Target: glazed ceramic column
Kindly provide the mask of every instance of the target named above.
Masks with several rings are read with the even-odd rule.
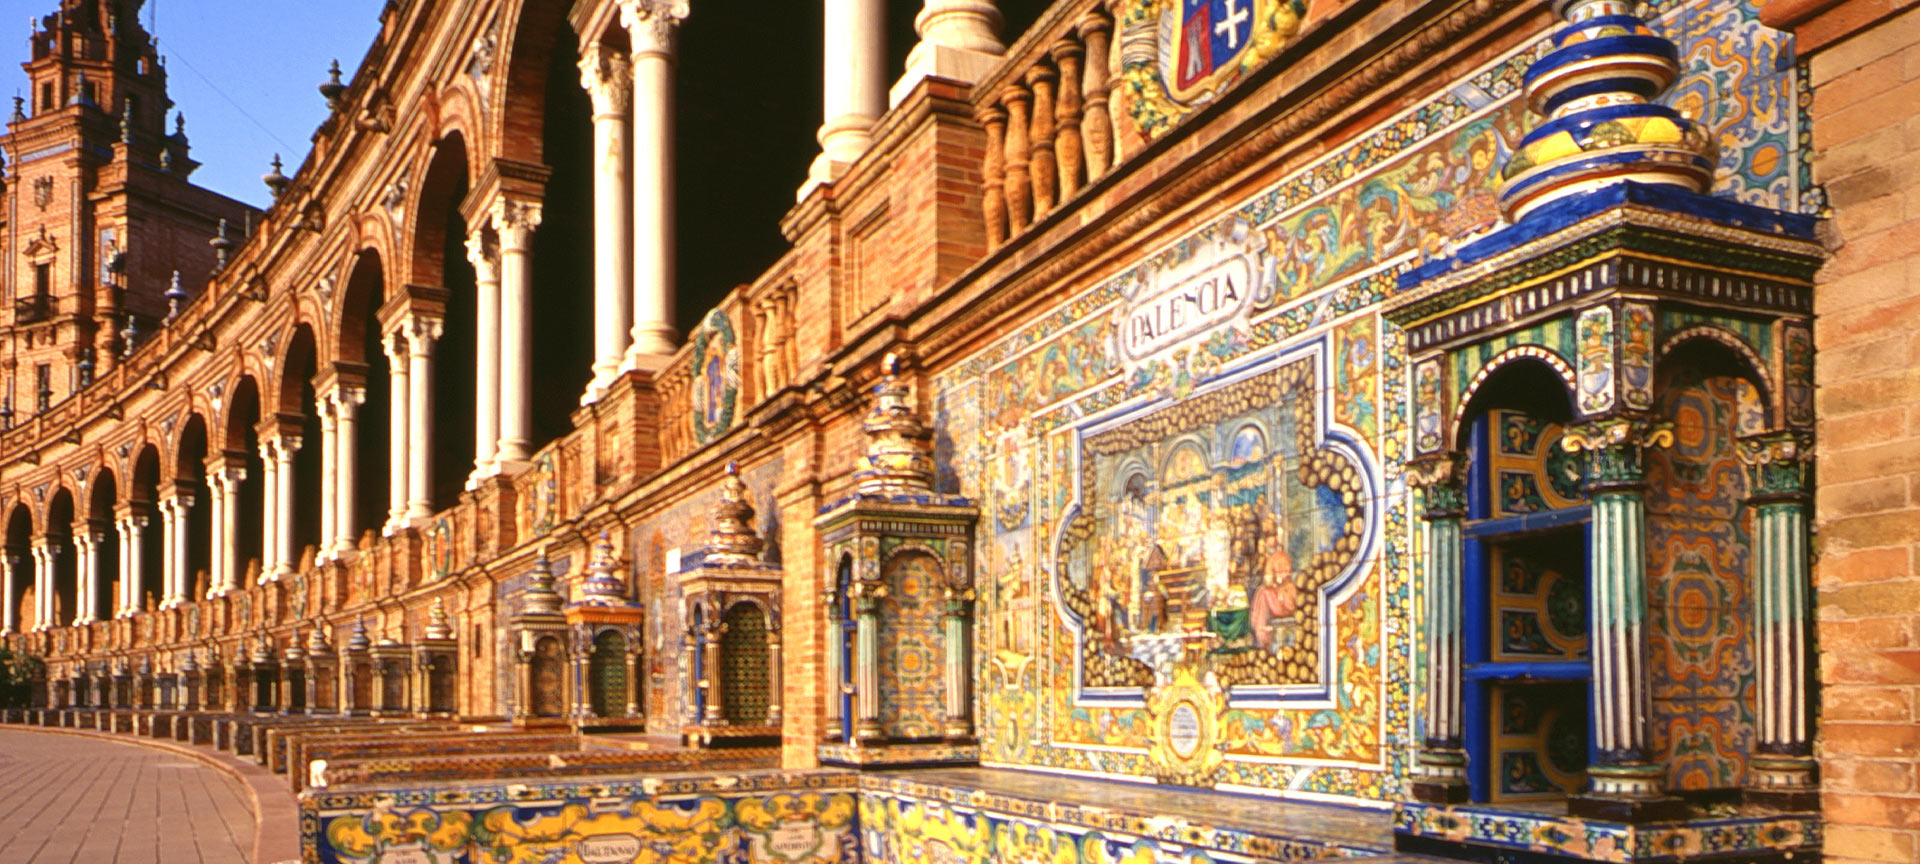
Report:
[[[321,430],[320,524],[314,563],[320,564],[332,559],[333,539],[336,533],[335,518],[338,507],[335,500],[338,493],[338,429],[333,392],[324,392],[316,397],[316,410]]]
[[[842,741],[844,737],[842,703],[845,674],[843,670],[844,628],[840,613],[840,599],[837,591],[830,589],[822,593],[822,601],[827,611],[824,689],[826,714],[821,738],[830,741]]]
[[[258,453],[261,459],[262,471],[262,496],[261,509],[258,515],[261,526],[261,563],[257,584],[264,584],[277,580],[279,572],[278,514],[279,510],[278,497],[280,492],[279,475],[280,464],[277,455],[277,442],[272,436],[261,436],[258,441]]]
[[[1589,546],[1589,616],[1592,724],[1596,761],[1590,765],[1591,791],[1570,801],[1574,815],[1630,820],[1649,818],[1671,801],[1663,798],[1665,767],[1651,762],[1649,678],[1647,668],[1647,597],[1644,480],[1646,450],[1672,444],[1672,427],[1625,419],[1611,419],[1570,429],[1564,439],[1569,450],[1586,451],[1586,488],[1591,504],[1591,540]]]
[[[675,325],[675,207],[673,81],[678,26],[689,15],[687,0],[620,0],[621,21],[628,31],[632,47],[633,153],[632,175],[633,211],[633,326],[631,343],[622,369],[656,368],[677,349],[679,335]]]
[[[536,202],[515,200],[503,197],[494,201],[493,220],[500,244],[501,280],[499,379],[499,437],[496,453],[496,473],[515,473],[529,462],[532,446],[532,274],[531,261],[533,234],[541,222],[541,206]]]
[[[71,623],[77,626],[91,623],[96,620],[95,613],[99,589],[99,573],[95,566],[98,535],[91,530],[87,524],[83,523],[75,527],[72,537],[76,552],[76,606]]]
[[[302,439],[297,435],[282,433],[277,438],[274,448],[277,465],[275,480],[277,488],[274,498],[275,508],[271,517],[276,525],[274,536],[277,547],[273,579],[292,575],[298,568],[294,543],[294,459],[302,444]]]
[[[431,402],[433,382],[433,348],[442,334],[443,320],[437,317],[410,315],[406,320],[408,354],[408,443],[405,469],[409,494],[402,526],[431,518],[433,511],[433,428]],[[401,472],[401,463],[396,461],[391,468],[396,473]]]
[[[474,468],[467,485],[470,489],[476,487],[479,480],[495,473],[495,460],[500,418],[499,363],[500,341],[500,271],[497,245],[489,240],[483,228],[470,236],[467,242],[468,259],[476,271],[476,292],[475,447]]]
[[[0,566],[4,567],[3,593],[0,593],[0,636],[10,636],[20,632],[20,617],[16,599],[19,594],[19,574],[21,563],[20,557],[9,548],[0,561]]]
[[[335,557],[340,557],[355,549],[357,530],[354,513],[357,490],[357,461],[354,457],[356,446],[357,409],[365,400],[365,388],[342,384],[337,385],[332,398],[335,410],[336,490],[333,522],[336,534],[332,548]]]
[[[245,480],[246,474],[243,464],[228,464],[224,462],[210,472],[209,479],[219,478],[215,501],[216,541],[211,549],[218,574],[212,581],[210,596],[223,596],[239,589],[238,530],[240,484]]]
[[[995,69],[1006,49],[1000,38],[1003,16],[991,0],[925,0],[922,10],[915,16],[915,28],[919,40],[908,55],[905,74],[891,87],[890,104],[897,105],[909,95],[922,79],[932,76],[974,85]]]
[[[721,673],[723,661],[720,634],[726,625],[718,620],[709,620],[701,630],[702,672],[700,679],[705,691],[705,702],[702,722],[711,725],[725,724],[724,704],[727,696]]]
[[[824,0],[823,122],[816,135],[823,152],[812,162],[807,183],[800,189],[802,199],[814,185],[832,182],[847,165],[853,163],[871,145],[871,127],[886,109],[885,3],[881,0]]]
[[[618,375],[633,323],[632,274],[628,245],[632,230],[628,218],[631,196],[627,186],[629,157],[627,124],[633,84],[631,65],[626,53],[595,41],[582,47],[580,63],[581,83],[591,99],[594,142],[594,349],[593,376],[581,400],[582,405],[598,402]]]
[[[121,534],[124,547],[121,558],[123,593],[126,598],[121,617],[131,617],[141,611],[141,586],[144,582],[145,563],[143,554],[145,533],[148,523],[147,516],[133,512],[124,518],[121,529]]]
[[[968,627],[973,592],[948,588],[944,602],[944,633],[945,697],[943,734],[949,741],[965,741],[973,738],[970,685],[973,673],[969,655]]]
[[[769,688],[768,712],[766,722],[770,725],[778,725],[782,722],[784,695],[784,668],[782,664],[782,647],[780,633],[778,627],[770,627],[768,631],[768,654]]]
[[[1813,454],[1810,440],[1802,434],[1782,432],[1741,440],[1741,454],[1749,469],[1749,503],[1755,511],[1753,551],[1758,740],[1749,762],[1749,797],[1783,810],[1817,809],[1819,803],[1808,718],[1810,695],[1808,683],[1809,550],[1806,476]]]
[[[854,658],[856,715],[854,734],[855,743],[876,741],[884,736],[879,720],[878,618],[880,594],[884,592],[883,586],[863,582],[853,585],[853,597],[856,625]]]
[[[1424,736],[1418,753],[1418,775],[1413,785],[1414,798],[1432,803],[1457,803],[1467,800],[1466,756],[1462,741],[1461,665],[1462,661],[1462,529],[1467,510],[1463,458],[1453,454],[1438,454],[1413,461],[1407,468],[1408,483],[1422,488],[1427,535],[1424,588],[1426,639]]]
[[[382,535],[390,536],[406,526],[409,504],[408,473],[405,468],[409,459],[409,424],[410,402],[408,351],[408,340],[403,328],[384,334],[381,344],[388,361],[389,385],[389,451],[388,472],[389,498],[388,517],[382,528]]]

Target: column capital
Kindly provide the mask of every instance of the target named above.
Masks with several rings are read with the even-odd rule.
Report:
[[[433,343],[443,336],[444,322],[443,317],[410,312],[401,322],[401,331],[407,339],[410,355],[420,355],[429,354]]]
[[[382,333],[382,348],[390,363],[389,374],[403,374],[404,361],[409,351],[407,329],[403,325],[395,329]]]
[[[1419,457],[1406,463],[1405,474],[1409,486],[1423,490],[1425,498],[1423,516],[1428,519],[1464,518],[1466,511],[1466,481],[1468,460],[1465,454],[1456,452],[1440,452]]]
[[[1562,439],[1563,445],[1570,453],[1586,453],[1585,482],[1589,491],[1598,492],[1638,487],[1644,481],[1645,463],[1644,457],[1647,450],[1671,446],[1674,442],[1673,423],[1634,417],[1612,417],[1568,427]]]
[[[356,408],[364,403],[367,391],[364,386],[342,383],[334,385],[322,398],[328,400],[335,409],[349,414],[352,408]]]
[[[1776,431],[1741,437],[1736,442],[1739,458],[1747,466],[1750,499],[1798,500],[1807,493],[1806,476],[1816,456],[1811,434],[1799,431]]]
[[[471,232],[466,241],[467,259],[476,272],[476,281],[485,284],[497,284],[499,280],[499,245],[487,236],[486,232],[483,228]]]
[[[501,195],[494,199],[491,209],[492,220],[499,239],[502,253],[530,251],[533,233],[541,223],[543,214],[542,204],[538,200],[515,196]]]
[[[680,24],[688,17],[690,9],[687,0],[619,0],[620,22],[628,31],[635,57],[654,55],[672,59],[676,53],[677,31]]]
[[[581,56],[578,66],[581,73],[581,84],[590,96],[595,117],[623,118],[630,109],[633,83],[630,60],[626,52],[599,42],[593,42],[581,47]]]

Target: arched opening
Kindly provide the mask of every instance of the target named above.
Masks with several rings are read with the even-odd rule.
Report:
[[[35,608],[36,563],[31,553],[33,527],[31,511],[25,504],[14,504],[8,516],[6,525],[5,548],[12,579],[4,588],[9,592],[8,599],[11,603],[12,617],[0,626],[18,632],[30,632],[42,623],[37,618]]]
[[[343,384],[363,386],[364,399],[353,411],[354,427],[351,440],[341,439],[338,458],[343,466],[351,459],[355,478],[353,497],[348,512],[348,524],[336,526],[339,535],[357,543],[363,531],[382,525],[387,518],[387,477],[392,469],[388,444],[391,408],[389,362],[382,344],[383,325],[378,314],[386,298],[386,286],[380,256],[371,250],[358,254],[343,297],[337,370]]]
[[[295,712],[304,712],[307,708],[305,695],[307,670],[303,667],[297,667],[288,669],[285,676],[286,693],[281,701],[288,711]]]
[[[625,716],[627,699],[626,638],[619,630],[608,628],[595,636],[589,662],[589,685],[590,707],[595,716],[606,718]]]
[[[188,511],[186,536],[178,539],[185,544],[187,568],[183,578],[189,600],[197,600],[205,596],[209,588],[208,577],[211,561],[211,494],[205,482],[205,466],[208,453],[208,437],[206,423],[198,413],[189,416],[184,425],[176,450],[174,479],[177,487],[192,494],[192,504]]]
[[[258,384],[251,375],[243,375],[235,383],[229,404],[226,430],[223,445],[229,457],[245,468],[237,496],[239,510],[234,520],[235,536],[227,539],[234,549],[233,559],[240,572],[234,574],[235,583],[244,587],[259,575],[259,566],[264,560],[262,545],[266,520],[272,516],[265,511],[265,471],[259,448],[258,427],[261,417],[261,402]]]
[[[536,641],[533,655],[530,661],[530,700],[529,713],[536,717],[558,717],[563,715],[565,703],[564,686],[564,653],[561,640],[553,636],[543,636]]]
[[[426,659],[427,666],[426,673],[428,691],[426,695],[428,711],[440,713],[452,713],[455,709],[455,694],[456,660],[453,654],[437,653]]]
[[[594,219],[591,108],[588,96],[580,85],[578,46],[572,29],[564,25],[565,3],[548,3],[540,13],[552,16],[554,21],[543,90],[542,161],[552,168],[544,196],[542,226],[534,234],[532,265],[534,296],[532,315],[532,448],[537,448],[571,431],[571,414],[592,375],[593,351]],[[533,14],[542,3],[531,3],[528,14]],[[523,29],[533,23],[523,19]]]
[[[751,603],[737,603],[723,615],[723,632],[721,642],[721,662],[718,677],[724,692],[723,709],[727,721],[734,725],[761,725],[767,723],[771,701],[767,618],[763,609]]]
[[[912,551],[898,554],[886,563],[884,577],[889,589],[881,601],[878,653],[878,667],[893,670],[880,695],[880,722],[885,738],[925,741],[939,737],[944,697],[940,591],[943,580],[939,562],[926,552]]]
[[[72,535],[75,518],[75,507],[72,494],[63,486],[54,492],[47,509],[46,538],[54,553],[52,586],[54,591],[53,622],[56,627],[72,624],[79,616],[76,550]]]
[[[1732,347],[1704,338],[1683,342],[1663,355],[1655,372],[1655,414],[1673,424],[1673,445],[1647,449],[1645,484],[1649,739],[1657,749],[1652,760],[1667,767],[1667,788],[1689,794],[1738,788],[1747,782],[1747,757],[1757,734],[1755,633],[1764,631],[1755,615],[1756,527],[1748,476],[1737,439],[1769,430],[1765,380]]]
[[[1575,416],[1570,392],[1558,374],[1541,362],[1519,358],[1496,370],[1471,397],[1460,426],[1461,447],[1469,456],[1468,501],[1462,553],[1462,665],[1477,670],[1461,686],[1464,744],[1469,755],[1469,789],[1474,800],[1500,802],[1561,799],[1582,789],[1587,774],[1589,709],[1588,561],[1590,510],[1584,489],[1584,454],[1569,452],[1560,439]]]
[[[112,470],[103,468],[94,477],[88,492],[89,503],[86,524],[88,532],[93,535],[93,550],[90,565],[94,574],[80,573],[81,580],[92,578],[98,587],[90,608],[83,610],[84,614],[98,620],[111,620],[119,610],[120,580],[123,576],[120,559],[119,533],[114,511],[118,496],[118,485]]]
[[[435,511],[454,506],[473,467],[472,445],[475,425],[476,299],[475,270],[465,255],[468,227],[459,207],[469,191],[467,156],[463,138],[457,131],[437,143],[423,179],[414,226],[413,283],[444,288],[446,295],[442,334],[434,349],[431,401],[435,444],[432,454],[432,500]]]
[[[295,559],[286,563],[297,569],[312,561],[321,543],[322,469],[321,426],[316,406],[317,394],[313,380],[317,371],[317,352],[312,328],[300,323],[293,328],[282,368],[284,376],[280,384],[278,410],[283,417],[299,417],[300,445],[293,455],[292,499],[292,530],[287,546]]]
[[[363,659],[351,661],[349,673],[349,710],[355,713],[364,714],[373,707],[373,666],[370,661]]]
[[[135,459],[131,486],[128,492],[135,514],[147,520],[145,526],[139,533],[140,545],[137,551],[141,563],[140,584],[135,590],[135,605],[142,610],[154,610],[165,595],[164,530],[157,504],[159,500],[160,456],[157,446],[148,443],[142,447]]]

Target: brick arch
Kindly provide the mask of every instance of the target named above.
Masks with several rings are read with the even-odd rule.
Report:
[[[570,4],[564,0],[509,0],[502,14],[501,32],[512,34],[503,39],[496,62],[505,64],[505,73],[497,78],[499,91],[492,103],[495,109],[488,125],[499,145],[494,155],[523,162],[539,164],[543,162],[543,137],[541,133],[546,107],[544,98],[551,56],[562,30],[572,35],[567,19]]]

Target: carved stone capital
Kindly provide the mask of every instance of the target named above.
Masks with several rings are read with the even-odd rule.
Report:
[[[676,53],[677,31],[679,26],[689,14],[688,0],[620,0],[620,22],[628,31],[635,56],[662,55],[670,59]]]
[[[624,116],[630,108],[633,82],[630,59],[625,52],[597,42],[582,47],[579,65],[582,86],[590,96],[596,116]]]
[[[476,271],[476,281],[480,283],[499,283],[499,269],[498,244],[487,237],[485,230],[475,230],[466,240],[467,259]]]

